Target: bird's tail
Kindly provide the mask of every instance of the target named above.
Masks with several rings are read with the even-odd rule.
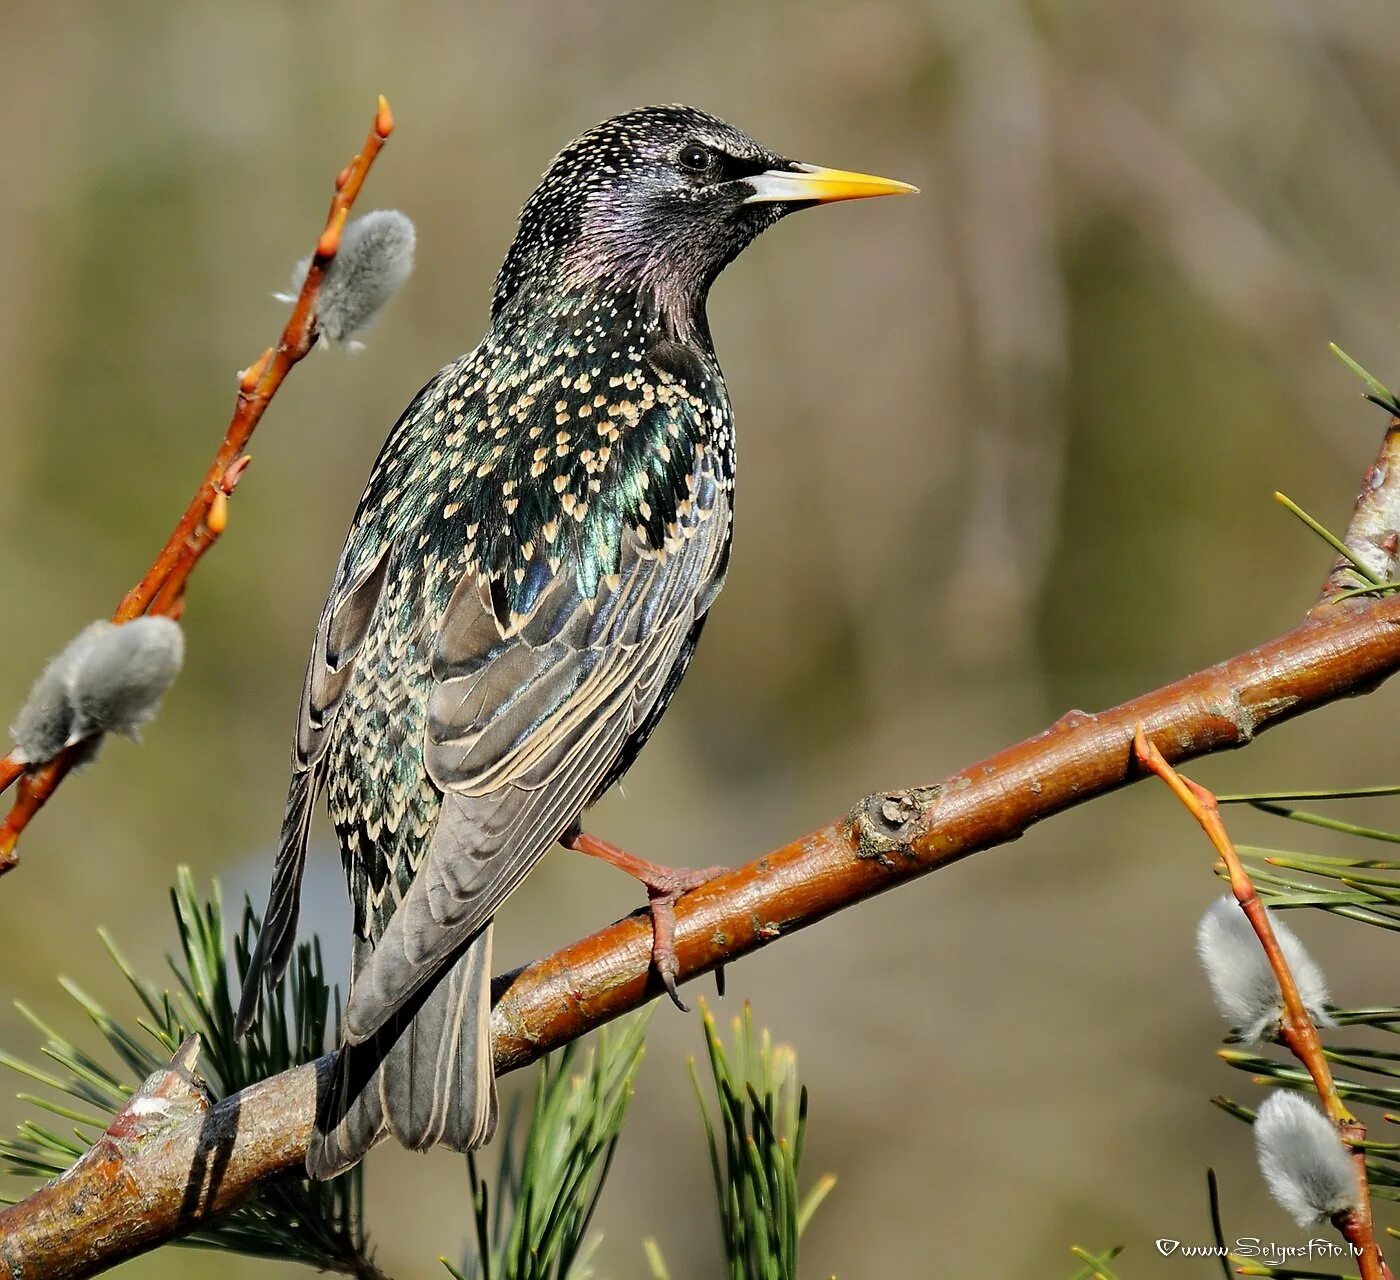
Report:
[[[368,1041],[341,1047],[332,1086],[320,1106],[308,1149],[306,1167],[311,1177],[326,1180],[353,1166],[380,1139],[390,1132],[409,1149],[423,1150],[440,1143],[460,1152],[475,1149],[489,1141],[497,1124],[497,1104],[489,1027],[491,934],[489,923],[467,943],[450,964]],[[358,974],[372,944],[358,941],[354,969]]]

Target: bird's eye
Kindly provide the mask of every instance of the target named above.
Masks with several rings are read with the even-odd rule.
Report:
[[[715,160],[715,155],[708,147],[695,143],[691,143],[682,148],[679,157],[680,165],[687,170],[696,173],[702,173],[711,168]]]

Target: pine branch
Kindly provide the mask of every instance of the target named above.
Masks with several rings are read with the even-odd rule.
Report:
[[[706,1133],[728,1272],[731,1280],[797,1280],[799,1241],[816,1210],[835,1185],[834,1175],[822,1176],[803,1194],[798,1187],[806,1131],[808,1093],[798,1076],[796,1054],[786,1045],[774,1045],[766,1027],[756,1035],[747,1002],[742,1017],[733,1019],[732,1047],[726,1050],[707,1006],[701,1002],[708,1065],[718,1108],[714,1115],[692,1058],[690,1070]],[[666,1267],[654,1242],[649,1251],[653,1272]]]
[[[586,1051],[576,1041],[542,1063],[528,1123],[521,1126],[519,1112],[507,1115],[496,1143],[501,1161],[494,1191],[480,1174],[476,1155],[466,1157],[472,1192],[474,1244],[460,1270],[442,1259],[454,1280],[590,1280],[590,1257],[601,1237],[589,1231],[592,1217],[609,1171],[633,1091],[633,1082],[642,1059],[648,1014],[641,1014],[622,1026],[605,1028]]]
[[[1119,1280],[1118,1273],[1109,1269],[1108,1264],[1122,1252],[1121,1247],[1115,1247],[1099,1255],[1093,1254],[1080,1246],[1072,1246],[1071,1254],[1084,1265],[1073,1275],[1072,1280]]]
[[[124,1025],[72,982],[60,980],[122,1066],[115,1071],[21,1006],[21,1011],[45,1038],[43,1053],[56,1067],[39,1069],[0,1053],[0,1063],[64,1097],[28,1096],[37,1110],[74,1124],[71,1135],[55,1132],[47,1116],[26,1120],[17,1138],[0,1139],[0,1167],[22,1176],[85,1180],[95,1164],[127,1164],[171,1127],[198,1125],[219,1098],[323,1056],[339,1039],[331,993],[324,980],[318,940],[299,944],[286,978],[267,994],[264,1016],[248,1036],[235,1040],[232,978],[244,976],[259,924],[247,903],[230,947],[217,882],[207,900],[199,893],[187,868],[181,868],[171,898],[180,944],[180,957],[168,957],[176,989],[163,991],[137,974],[105,932],[102,940],[145,1012],[136,1027]],[[381,1276],[371,1259],[363,1227],[361,1170],[357,1168],[330,1183],[292,1177],[272,1183],[257,1200],[207,1222],[198,1218],[180,1238],[183,1243],[308,1263],[320,1270],[372,1279]]]

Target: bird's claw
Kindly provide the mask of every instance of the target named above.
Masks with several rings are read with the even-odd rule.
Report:
[[[667,869],[665,874],[647,882],[650,910],[653,928],[652,965],[672,1002],[680,1011],[688,1013],[689,1009],[679,996],[677,981],[681,967],[675,948],[675,904],[683,894],[726,872],[731,868],[720,866],[701,870]]]
[[[689,1007],[683,1002],[678,993],[677,979],[679,970],[679,963],[673,947],[665,952],[658,952],[654,942],[653,948],[652,963],[668,996],[677,1009],[684,1013],[690,1013]]]

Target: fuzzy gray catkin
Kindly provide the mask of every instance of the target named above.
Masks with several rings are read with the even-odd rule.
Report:
[[[184,654],[183,632],[177,623],[165,617],[143,617],[118,626],[110,624],[76,659],[70,677],[75,720],[70,738],[75,741],[109,732],[137,738],[140,728],[154,716],[163,697],[181,668]]]
[[[1357,1208],[1361,1191],[1350,1153],[1332,1124],[1317,1108],[1297,1094],[1280,1090],[1271,1094],[1260,1108],[1253,1127],[1260,1170],[1275,1200],[1303,1228]]]
[[[40,765],[52,759],[68,742],[74,719],[70,685],[71,670],[78,655],[91,644],[95,629],[112,624],[99,622],[87,627],[50,661],[32,687],[11,728],[16,761],[29,765]]]
[[[1270,1038],[1278,1031],[1284,1011],[1281,990],[1262,946],[1249,921],[1232,896],[1223,896],[1208,908],[1197,925],[1197,950],[1220,1014],[1235,1031],[1240,1040],[1247,1043]],[[1271,911],[1269,918],[1304,1005],[1317,1026],[1336,1025],[1327,1012],[1329,995],[1326,977],[1293,931]]]
[[[87,626],[48,665],[34,685],[12,728],[16,758],[27,765],[45,764],[66,747],[85,742],[95,743],[108,731],[136,737],[141,726],[152,717],[182,664],[184,644],[180,626],[166,617],[145,617],[120,625],[102,619]]]
[[[340,247],[329,267],[316,300],[314,318],[318,332],[330,342],[339,344],[350,343],[353,338],[367,328],[390,298],[400,289],[413,269],[416,230],[409,218],[397,210],[373,211],[347,224],[342,233]],[[306,257],[294,269],[293,289],[298,292],[311,260]],[[295,299],[296,292],[278,296],[287,302]]]

